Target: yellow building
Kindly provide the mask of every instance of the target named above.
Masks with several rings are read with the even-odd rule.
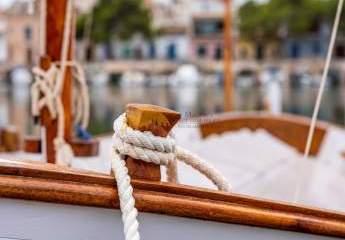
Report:
[[[234,43],[234,51],[235,59],[238,60],[271,60],[275,59],[280,56],[279,55],[279,44],[274,42],[262,44],[261,43],[245,40],[238,38]]]

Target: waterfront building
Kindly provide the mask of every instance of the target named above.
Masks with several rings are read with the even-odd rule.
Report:
[[[223,27],[224,27],[222,15],[216,14],[201,14],[193,16],[192,27],[192,39],[191,44],[192,54],[192,58],[196,60],[198,59],[203,60],[207,59],[212,60],[221,60],[223,57]]]
[[[36,11],[30,11],[30,4],[27,2],[15,1],[9,9],[0,12],[0,62],[10,63],[12,67],[24,65],[32,66],[35,62],[39,53],[39,17]]]
[[[323,58],[326,54],[331,31],[331,25],[324,23],[322,23],[314,29],[311,29],[308,33],[301,36],[295,37],[289,37],[283,40],[281,48],[282,54],[284,57],[293,59],[306,58],[313,58],[318,57]],[[340,43],[338,42],[337,46]]]

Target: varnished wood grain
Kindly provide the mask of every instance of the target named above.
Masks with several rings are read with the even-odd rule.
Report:
[[[41,153],[41,139],[39,137],[33,136],[25,136],[24,139],[24,149],[22,149],[26,152],[33,153]]]
[[[126,113],[128,125],[134,129],[142,131],[151,131],[154,135],[164,137],[168,135],[170,131],[180,118],[180,113],[164,108],[152,105],[144,104],[128,104],[126,107]],[[147,163],[143,161],[137,160],[130,157],[126,157],[126,163],[130,176],[134,179],[144,179],[156,181],[160,181],[161,177],[160,170],[160,166],[152,163]]]
[[[19,134],[16,130],[15,128],[10,127],[8,128],[4,128],[0,129],[0,144],[2,147],[4,151],[9,152],[18,151],[20,146],[19,139]]]
[[[78,139],[73,138],[69,143],[72,148],[74,156],[79,157],[86,157],[97,156],[99,153],[99,140],[95,139],[86,141]],[[36,153],[40,153],[42,152],[41,145],[41,140],[39,137],[31,136],[26,136],[24,140],[24,150],[25,152]]]
[[[74,155],[74,156],[81,157],[86,157],[97,156],[99,153],[99,142],[97,139],[87,140],[87,141],[79,139],[72,138],[70,142]]]
[[[47,162],[51,163],[55,163],[55,148],[53,142],[57,134],[57,119],[53,119],[50,115],[50,113],[47,107],[44,107],[41,111],[41,118],[40,116],[42,127],[46,128],[45,129],[45,137],[46,143],[42,143],[46,145],[46,156]],[[43,70],[48,70],[51,66],[51,60],[50,56],[42,56],[40,59],[40,65]],[[32,148],[28,150],[34,150],[32,145],[29,140],[29,143],[28,141],[29,146],[25,146]],[[42,149],[42,145],[41,147],[38,149]],[[41,140],[40,143],[42,144]]]
[[[59,61],[61,57],[61,52],[63,36],[65,13],[67,1],[65,0],[49,0],[47,3],[46,37],[47,44],[47,48],[46,50],[47,56],[42,58],[41,65],[45,70],[49,65],[43,63],[48,56],[53,61]],[[72,126],[72,115],[71,111],[72,105],[72,75],[71,70],[68,66],[66,70],[64,82],[61,96],[64,110],[64,118],[65,123],[64,136],[66,141],[71,140]],[[56,137],[57,125],[56,120],[52,120],[47,109],[42,109],[42,122],[46,129],[46,137],[47,161],[51,163],[55,163],[55,151],[53,141]],[[71,33],[71,42],[69,49],[68,60],[72,60],[73,50],[72,48],[74,39]],[[69,26],[73,29],[73,26]]]
[[[228,114],[220,116],[215,115],[201,119],[200,128],[203,139],[213,134],[221,134],[227,132],[236,131],[245,128],[247,128],[251,130],[264,129],[274,136],[297,149],[299,152],[303,153],[306,144],[310,123],[310,119],[302,117],[286,114],[274,115],[263,112],[258,112],[254,113],[242,113]],[[327,125],[323,123],[318,122],[315,131],[310,153],[316,156],[320,149],[322,142],[327,131]]]
[[[345,237],[345,215],[339,213],[275,202],[238,195],[179,185],[141,180],[133,180],[134,190],[134,195],[136,199],[136,205],[140,211],[217,221],[286,230],[341,237]],[[113,208],[119,207],[115,180],[110,176],[87,172],[79,172],[62,167],[42,164],[0,161],[0,197],[6,197],[60,203]]]

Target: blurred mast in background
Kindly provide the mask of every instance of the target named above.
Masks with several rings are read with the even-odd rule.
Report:
[[[224,41],[224,111],[231,111],[233,107],[233,85],[232,62],[232,6],[232,0],[224,0],[225,4],[224,17],[224,37],[223,35]]]

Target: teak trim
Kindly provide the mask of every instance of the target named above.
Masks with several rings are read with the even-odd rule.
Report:
[[[133,180],[134,194],[139,211],[163,214],[238,224],[323,235],[345,237],[345,215],[339,213],[270,201],[234,194],[214,191],[205,189],[152,181]],[[81,172],[49,164],[39,164],[31,162],[16,162],[0,160],[0,197],[12,198],[78,205],[112,208],[119,208],[119,203],[114,178],[110,176],[88,172]]]
[[[237,112],[233,113],[227,113],[208,116],[197,119],[200,123],[199,125],[202,137],[205,138],[213,134],[220,134],[227,132],[236,131],[245,128],[247,128],[253,131],[260,129],[264,129],[268,132],[282,141],[295,148],[302,153],[304,152],[310,124],[310,119],[305,117],[297,116],[290,114],[282,114],[276,115],[265,112]],[[328,127],[327,123],[317,122],[310,153],[312,155],[317,155],[322,145],[322,143]]]

